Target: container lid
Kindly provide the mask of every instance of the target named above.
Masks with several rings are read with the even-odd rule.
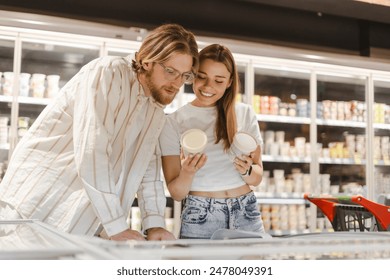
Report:
[[[243,132],[239,132],[235,134],[233,142],[237,149],[238,149],[244,153],[244,154],[248,154],[256,149],[257,145],[256,141],[250,134]]]
[[[181,139],[181,143],[184,149],[191,153],[195,153],[200,152],[203,150],[207,143],[207,136],[202,130],[198,129],[190,129],[183,133]]]

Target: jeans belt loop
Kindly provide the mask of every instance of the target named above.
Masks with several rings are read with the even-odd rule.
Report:
[[[239,204],[240,208],[240,210],[243,210],[243,202],[242,202],[244,199],[245,198],[241,196],[241,197],[236,198]]]

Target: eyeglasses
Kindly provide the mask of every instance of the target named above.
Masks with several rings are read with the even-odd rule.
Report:
[[[167,80],[172,81],[176,80],[179,77],[181,77],[181,81],[186,84],[192,84],[192,83],[194,79],[194,74],[191,72],[180,73],[180,72],[175,69],[166,66],[162,63],[159,63],[159,64],[164,70],[164,75]]]

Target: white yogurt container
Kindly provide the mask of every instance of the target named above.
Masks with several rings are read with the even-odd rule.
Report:
[[[20,82],[19,89],[19,95],[22,96],[27,96],[29,95],[30,85],[30,80],[31,74],[27,73],[21,73],[20,75],[20,79],[19,84]]]
[[[228,152],[229,156],[232,161],[237,157],[241,158],[243,154],[244,155],[248,155],[252,152],[257,148],[257,144],[255,138],[249,134],[244,132],[237,132],[233,138],[233,142]]]
[[[192,129],[185,131],[182,135],[180,141],[185,155],[191,154],[202,153],[204,150],[206,146],[207,142],[207,135],[202,130],[198,129]]]
[[[32,73],[31,80],[32,96],[38,98],[42,98],[44,97],[45,89],[45,82],[46,76],[45,74],[35,73],[33,75]]]
[[[4,78],[3,91],[3,95],[8,96],[12,96],[13,92],[14,74],[13,72],[4,72],[3,74]]]
[[[59,86],[60,76],[58,75],[48,75],[47,78],[47,96],[48,98],[52,98],[54,97],[58,94],[59,90]]]

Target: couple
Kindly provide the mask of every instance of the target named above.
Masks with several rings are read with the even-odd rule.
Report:
[[[248,185],[260,183],[262,172],[260,144],[261,140],[256,118],[249,106],[234,103],[239,84],[236,67],[230,51],[219,45],[212,45],[199,52],[194,35],[179,25],[167,24],[154,29],[146,38],[137,53],[124,58],[116,57],[103,57],[88,63],[61,89],[61,94],[46,107],[16,147],[0,187],[0,219],[37,219],[68,233],[87,235],[98,235],[103,231],[111,240],[166,240],[175,239],[173,235],[165,229],[164,212],[166,202],[160,170],[162,166],[171,196],[178,201],[186,198],[186,206],[183,213],[182,238],[209,238],[216,228],[235,228],[262,232],[263,228],[255,198]],[[185,125],[200,128],[200,124],[209,126],[206,132],[214,137],[208,145],[205,154],[189,156],[181,161],[180,148],[177,137]],[[258,148],[248,157],[229,162],[225,152],[231,144],[232,138],[238,129],[246,130],[257,137]],[[183,83],[192,84],[197,98],[165,121],[164,106],[172,102]],[[127,223],[127,215],[136,196],[141,210],[143,233],[131,229]],[[213,209],[213,215],[204,215],[208,209]],[[199,210],[194,214],[194,207]]]

